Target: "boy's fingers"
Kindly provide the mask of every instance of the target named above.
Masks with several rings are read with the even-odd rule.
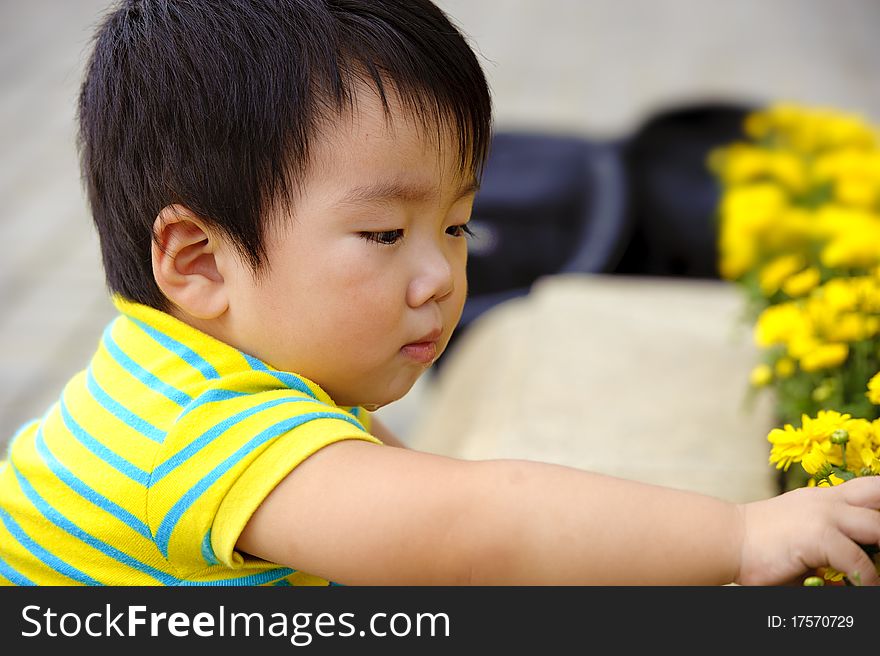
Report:
[[[880,545],[880,512],[873,509],[853,506],[837,514],[838,525],[843,532],[852,539],[861,544],[870,545]]]
[[[846,574],[849,579],[858,585],[880,585],[880,578],[872,561],[861,547],[841,533],[837,533],[830,541],[828,548],[828,564],[833,568]]]
[[[869,508],[880,508],[880,476],[867,476],[852,479],[831,489],[839,492],[848,503]]]

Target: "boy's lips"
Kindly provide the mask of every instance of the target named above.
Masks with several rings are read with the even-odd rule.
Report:
[[[415,341],[405,345],[400,349],[403,354],[409,358],[421,364],[430,364],[436,359],[438,350],[437,343],[442,334],[442,328],[437,328]]]

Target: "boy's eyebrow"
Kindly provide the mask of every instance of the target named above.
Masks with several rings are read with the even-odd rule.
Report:
[[[337,203],[341,205],[358,205],[391,200],[400,200],[406,202],[424,202],[437,198],[436,190],[430,186],[397,181],[380,181],[373,183],[354,187],[348,190]],[[471,179],[458,190],[452,202],[456,202],[469,195],[477,192],[480,186],[476,179]]]

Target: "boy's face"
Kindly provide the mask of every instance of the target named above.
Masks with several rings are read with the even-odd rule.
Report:
[[[340,405],[381,406],[401,398],[444,349],[461,314],[466,294],[467,237],[462,227],[470,217],[475,190],[473,178],[458,175],[456,142],[445,136],[438,148],[436,132],[427,131],[392,103],[392,124],[388,123],[382,105],[374,93],[361,91],[353,116],[345,116],[326,128],[316,140],[310,170],[291,216],[279,216],[267,238],[267,268],[256,282],[245,264],[235,269],[230,284],[230,303],[226,327],[232,344],[279,369],[296,372],[319,384]]]

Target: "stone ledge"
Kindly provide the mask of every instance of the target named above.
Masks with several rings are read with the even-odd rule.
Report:
[[[742,301],[738,290],[725,282],[593,275],[568,275],[545,278],[537,283],[529,296],[509,301],[484,314],[457,342],[432,386],[422,416],[416,421],[408,441],[413,448],[467,459],[520,458],[563,464],[646,482],[697,491],[738,502],[767,498],[777,492],[775,470],[768,464],[769,444],[765,437],[774,424],[770,395],[759,395],[750,408],[745,405],[748,376],[757,356],[748,326],[741,321]]]

